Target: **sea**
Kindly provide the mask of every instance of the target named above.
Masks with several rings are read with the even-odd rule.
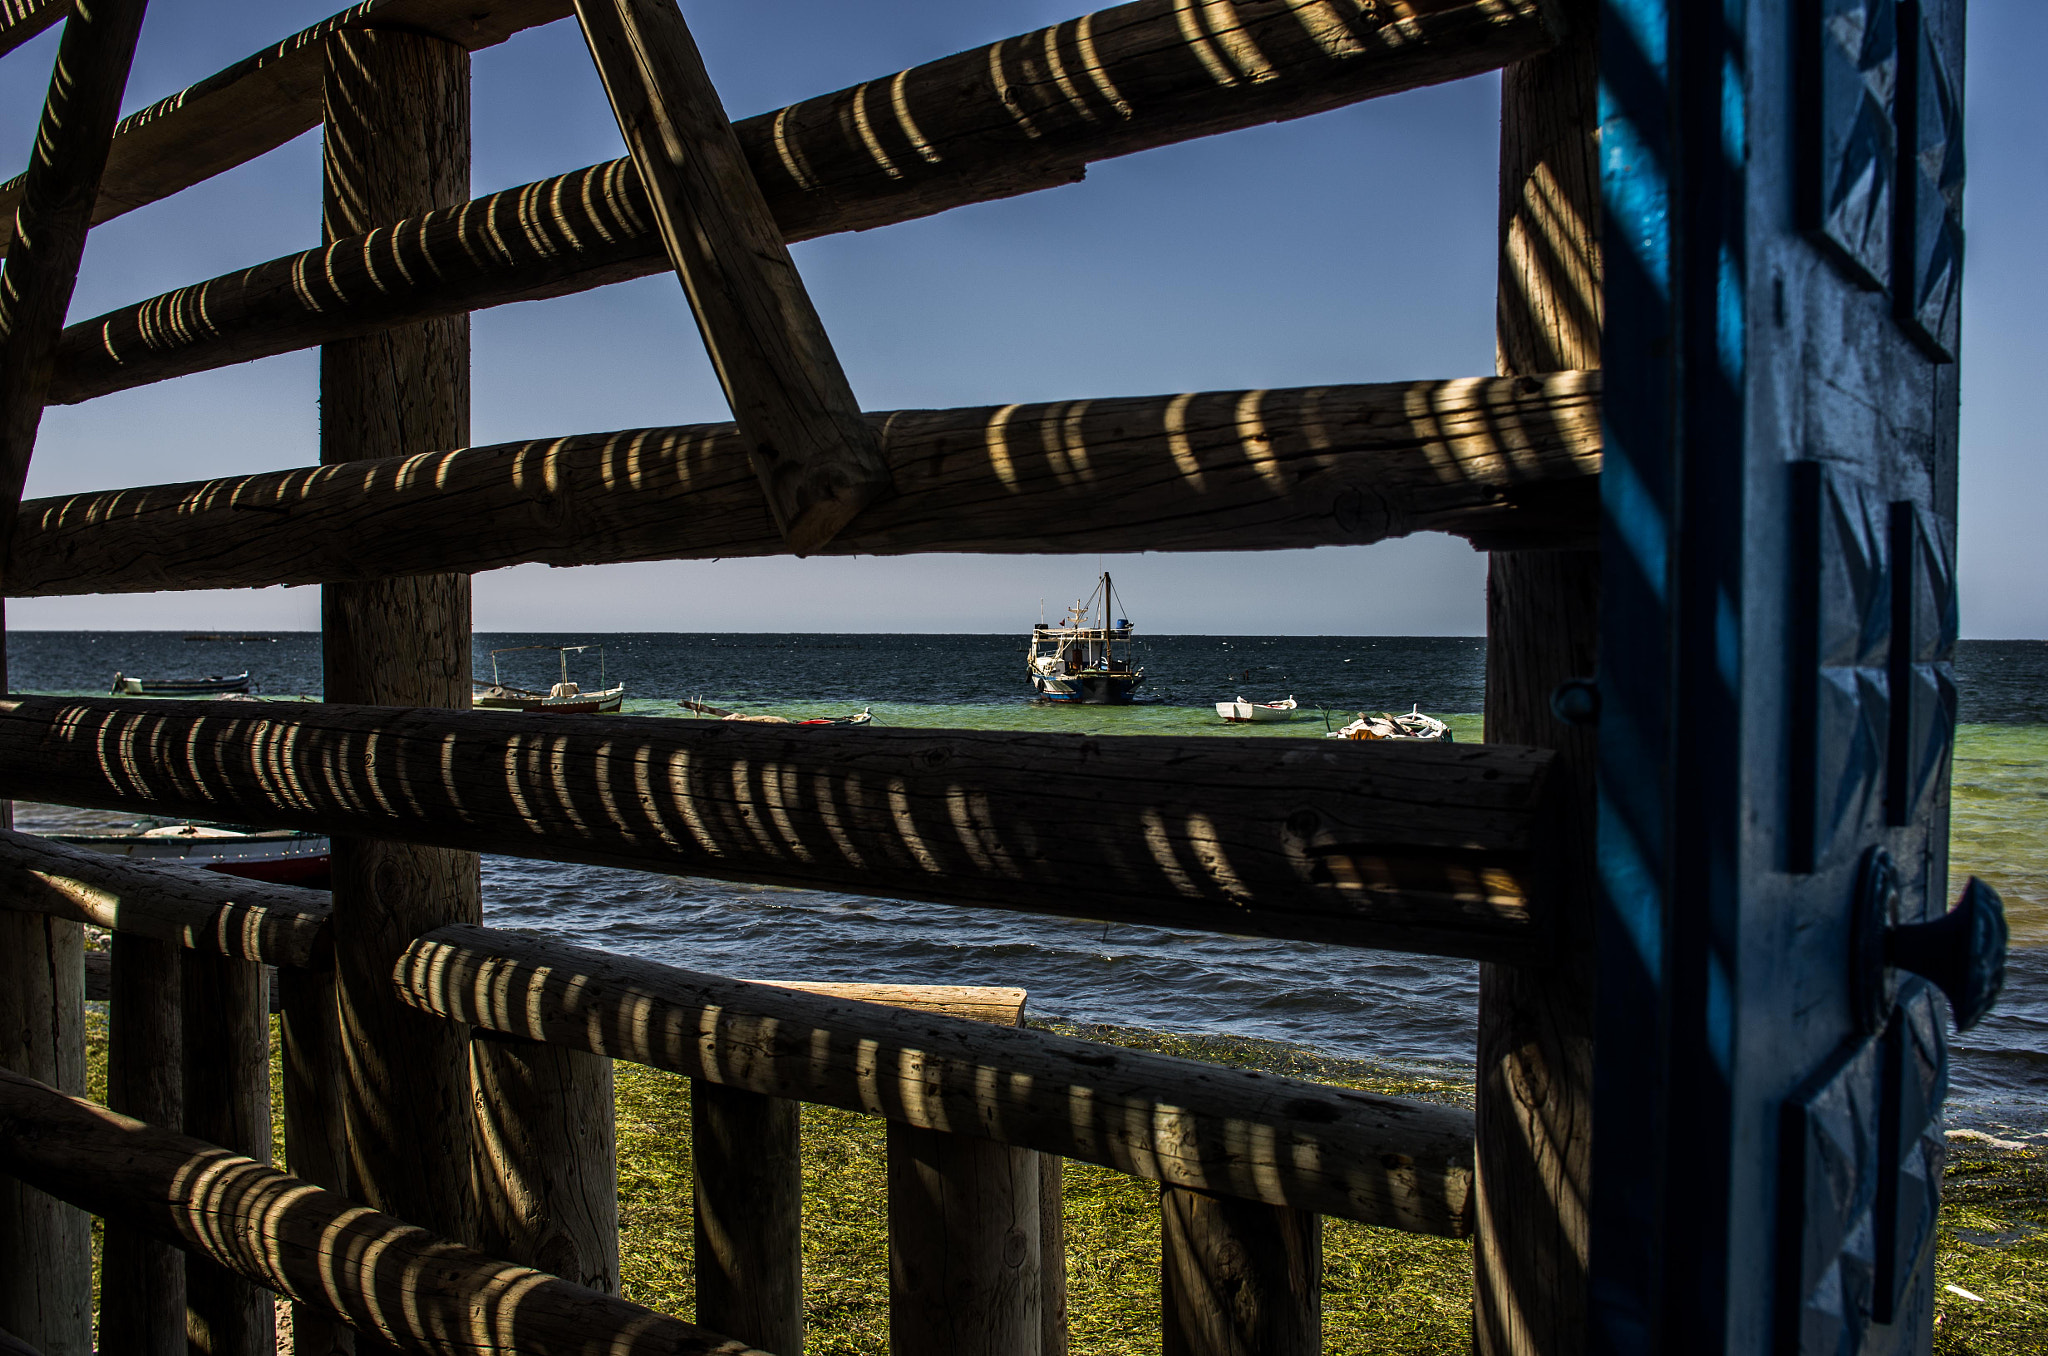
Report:
[[[1477,965],[1456,960],[1043,917],[510,858],[484,858],[485,921],[701,970],[752,978],[1009,985],[1029,990],[1028,1010],[1037,1018],[1251,1038],[1399,1071],[1469,1081],[1474,1067]],[[1161,636],[1139,640],[1146,701],[1126,708],[1033,705],[1024,682],[1022,636],[975,634],[477,634],[473,674],[504,680],[541,689],[560,675],[556,653],[514,647],[589,644],[569,657],[570,677],[587,688],[623,681],[628,714],[679,716],[678,699],[799,718],[868,712],[883,726],[1191,735],[1238,739],[1315,736],[1363,711],[1420,709],[1446,719],[1461,741],[1480,738],[1485,646],[1480,638]],[[2014,935],[2005,990],[1997,1009],[1970,1033],[1952,1037],[1951,1124],[2003,1137],[2048,1143],[2048,641],[1962,641],[1955,656],[1961,708],[1953,775],[1952,894],[1974,873],[2003,893]],[[106,693],[116,672],[159,677],[248,673],[265,697],[319,697],[320,663],[317,633],[190,635],[173,632],[13,632],[7,637],[13,689],[62,694]],[[1293,696],[1302,708],[1290,724],[1227,727],[1215,718],[1213,702],[1241,695],[1258,702]],[[23,804],[20,826],[48,831],[110,821],[104,813]]]

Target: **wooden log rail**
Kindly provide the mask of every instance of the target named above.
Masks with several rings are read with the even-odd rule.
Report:
[[[742,1356],[753,1349],[673,1318],[526,1267],[505,1263],[209,1143],[142,1123],[0,1069],[0,1167],[35,1181],[40,1189],[116,1223],[135,1227],[219,1265],[246,1281],[339,1315],[360,1333],[423,1356]]]
[[[321,123],[324,40],[342,29],[385,27],[430,34],[474,51],[500,43],[521,30],[568,16],[572,0],[365,0],[120,121],[90,220],[96,225],[160,200],[275,149]],[[69,10],[69,0],[0,0],[0,54],[30,37]],[[0,185],[0,256],[11,243],[14,213],[23,179],[19,176]]]
[[[745,120],[734,128],[786,241],[870,228],[1080,180],[1088,163],[1202,136],[1313,114],[1365,99],[1483,73],[1550,48],[1549,0],[1419,0],[1362,6],[1349,0],[1252,0],[1194,5],[1187,0],[1139,0]],[[641,181],[625,159],[515,188],[175,291],[68,328],[49,401],[68,404],[152,382],[405,324],[518,301],[560,295],[662,271],[668,266]]]
[[[854,521],[823,554],[1259,549],[1367,543],[1430,529],[1481,543],[1581,543],[1597,517],[1599,389],[1594,375],[1566,373],[1534,381],[1494,378],[1106,399],[870,415],[900,492]],[[731,424],[620,431],[27,502],[4,576],[9,597],[345,582],[542,562],[562,566],[635,560],[759,556],[786,552]]]
[[[140,866],[110,855],[10,830],[0,830],[0,907],[43,914],[224,956],[282,966],[323,969],[333,962],[326,892],[239,879],[208,870],[169,864]]]
[[[399,708],[12,697],[0,702],[0,795],[397,840],[442,847],[1067,916],[1526,962],[1545,959],[1543,776],[1550,754],[1511,746],[1212,740],[977,731],[813,730],[743,723],[433,711]]]
[[[816,1103],[1100,1164],[1149,1180],[1422,1233],[1464,1237],[1469,1229],[1472,1118],[1465,1111],[1008,1027],[788,991],[479,927],[457,925],[423,936],[403,957],[394,975],[405,998],[426,1010],[481,1029],[569,1046],[764,1095]]]

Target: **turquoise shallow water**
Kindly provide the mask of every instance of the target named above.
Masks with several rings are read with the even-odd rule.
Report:
[[[485,859],[488,921],[705,970],[745,976],[1023,985],[1041,1015],[1179,1030],[1234,1033],[1294,1042],[1338,1055],[1454,1074],[1471,1069],[1477,973],[1467,962],[1045,918],[512,859]],[[798,718],[870,709],[882,725],[1271,739],[1311,736],[1364,710],[1421,708],[1448,719],[1459,740],[1480,738],[1484,643],[1471,638],[1299,637],[1155,637],[1145,643],[1149,704],[1123,708],[1039,707],[1026,700],[1021,636],[620,635],[602,638],[606,677],[628,683],[628,713],[677,716],[678,697]],[[2008,1134],[2048,1134],[2048,644],[1965,641],[1957,659],[1963,706],[1955,756],[1952,864],[1957,884],[1974,872],[2005,895],[2016,941],[2005,1001],[1981,1027],[1954,1042],[1953,1118]],[[258,642],[188,642],[175,633],[17,633],[9,637],[12,674],[18,690],[103,693],[114,671],[182,677],[249,669],[266,697],[318,694],[318,636],[293,633]],[[1289,725],[1223,726],[1210,704],[1240,695],[1256,701],[1294,695],[1308,708]],[[553,657],[507,656],[506,678],[531,685],[552,680]],[[489,676],[488,648],[575,637],[478,636],[475,672]],[[23,806],[24,828],[76,822],[81,812]],[[595,652],[576,658],[573,677],[596,687]]]

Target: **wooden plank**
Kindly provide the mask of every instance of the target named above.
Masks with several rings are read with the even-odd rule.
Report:
[[[1360,100],[1483,73],[1549,48],[1548,0],[1407,0],[1399,5],[1273,3],[1192,6],[1188,0],[1139,0],[741,121],[734,129],[787,241],[868,228],[1080,180],[1088,163],[1211,134],[1321,112]],[[382,231],[225,275],[71,327],[51,401],[72,403],[120,389],[420,320],[594,287],[667,269],[650,206],[627,159],[507,190]]]
[[[115,934],[112,959],[118,990],[108,1015],[108,1107],[165,1129],[182,1130],[184,1123],[184,1024],[182,950],[174,944],[142,936]],[[116,1221],[105,1224],[98,1340],[102,1350],[144,1356],[187,1356],[185,1257],[177,1248]]]
[[[970,1134],[950,1133],[890,1120],[887,1149],[890,1299],[889,1316],[890,1356],[947,1356],[968,1351],[983,1356],[1037,1356],[1041,1344],[1043,1291],[1040,1244],[1039,1157],[1031,1151]]]
[[[699,1328],[525,1267],[511,1265],[197,1139],[144,1125],[11,1072],[0,1071],[0,1167],[36,1178],[47,1190],[98,1215],[130,1223],[296,1301],[331,1304],[360,1334],[424,1356],[747,1356],[752,1350]]]
[[[0,561],[5,559],[50,384],[55,355],[88,230],[88,213],[99,184],[143,15],[143,0],[103,0],[66,21],[19,205],[10,216],[24,243],[7,262],[0,294]],[[51,1356],[88,1356],[93,1349],[89,1220],[15,1180],[0,1176],[0,1326]],[[81,930],[74,922],[0,911],[0,1065],[72,1089],[82,1089],[85,1076]],[[0,687],[6,680],[4,619],[0,619]],[[0,829],[12,826],[11,804],[0,803]]]
[[[365,0],[119,122],[91,220],[96,225],[160,200],[257,157],[318,126],[322,120],[323,46],[326,38],[338,30],[389,27],[430,34],[474,51],[498,44],[519,31],[569,16],[572,0]],[[34,0],[0,0],[0,53],[8,49],[17,31],[5,16],[26,4],[51,23],[69,2],[35,5]],[[14,210],[25,175],[0,184],[0,256],[11,244]]]
[[[806,728],[727,722],[309,705],[16,697],[0,700],[0,792],[75,805],[372,835],[426,845],[1116,921],[1318,940],[1478,958],[1540,958],[1549,954],[1541,897],[1547,837],[1542,779],[1550,754],[1511,746],[1075,736],[1055,733]],[[388,946],[417,936],[392,926]]]
[[[1321,1356],[1322,1219],[1313,1213],[1168,1186],[1160,1192],[1162,1216],[1162,1349],[1164,1356]]]
[[[271,1157],[268,1002],[261,963],[186,950],[179,953],[183,963],[185,1132],[266,1165]],[[186,1265],[187,1333],[194,1356],[275,1356],[274,1306],[270,1295],[247,1277],[202,1257],[193,1257]]]
[[[350,1184],[361,1201],[439,1232],[473,1241],[476,1224],[471,1058],[466,1033],[423,1021],[391,995],[391,966],[411,938],[440,924],[481,918],[480,871],[474,854],[342,836],[333,844],[331,877]],[[469,53],[446,39],[410,31],[349,29],[326,41],[323,232],[331,240],[385,226],[403,216],[460,201],[468,194],[470,143]],[[407,455],[467,440],[469,417],[469,353],[467,317],[455,317],[329,344],[321,352],[321,461],[330,464]],[[441,574],[326,586],[322,595],[324,694],[333,701],[460,709],[469,703],[470,599],[467,576]]]
[[[980,1137],[1100,1164],[1143,1178],[1424,1233],[1459,1236],[1466,1233],[1471,1116],[1459,1110],[935,1014],[851,1002],[710,975],[478,927],[440,929],[414,945],[393,977],[408,1000],[449,1020],[662,1068],[753,1093],[836,1106],[932,1130]]]
[[[826,554],[1262,549],[1365,543],[1432,529],[1487,542],[1583,543],[1596,519],[1600,451],[1598,375],[1563,373],[1527,382],[1501,378],[1101,399],[872,415],[900,494],[866,512],[825,550]],[[478,571],[535,561],[558,565],[779,554],[788,549],[764,508],[732,425],[700,425],[539,440],[397,459],[37,500],[26,505],[7,579],[12,597],[330,582],[451,570]]]
[[[4,55],[27,42],[66,17],[71,7],[71,0],[0,0],[0,55]],[[10,236],[13,228],[13,202],[0,203],[0,218],[4,218],[5,224],[0,230]]]
[[[803,1349],[801,1103],[695,1078],[690,1081],[696,1321],[783,1356],[801,1356]]]
[[[58,843],[35,835],[0,829],[0,908],[37,913],[227,956],[293,967],[322,967],[332,964],[328,896],[322,891],[246,880],[199,868],[171,865],[141,865],[113,855]]]
[[[889,471],[711,81],[675,0],[576,0],[579,20],[647,198],[666,254],[681,281],[777,526],[798,554],[816,551],[866,506],[891,492]]]
[[[1594,1055],[1596,752],[1593,724],[1565,725],[1551,707],[1561,683],[1597,676],[1601,565],[1598,551],[1500,551],[1491,556],[1488,589],[1487,737],[1557,749],[1560,780],[1559,946],[1555,963],[1541,968],[1483,964],[1480,981],[1477,1104],[1480,1222],[1475,1247],[1475,1356],[1548,1356],[1591,1346],[1589,1285]],[[1602,292],[1598,7],[1594,0],[1570,0],[1571,33],[1555,50],[1504,72],[1500,186],[1501,251],[1497,311],[1498,366],[1503,375],[1534,379],[1557,370],[1598,368],[1601,361]]]

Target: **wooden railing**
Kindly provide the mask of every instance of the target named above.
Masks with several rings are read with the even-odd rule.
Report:
[[[801,1350],[798,1104],[837,1106],[888,1121],[892,1351],[1054,1356],[1065,1349],[1059,1162],[1081,1159],[1160,1184],[1166,1350],[1296,1356],[1319,1349],[1321,1217],[1477,1240],[1477,1345],[1486,1352],[1574,1351],[1583,1317],[1584,891],[1586,741],[1549,727],[1548,692],[1584,666],[1599,453],[1597,187],[1589,175],[1591,30],[1580,0],[1139,0],[727,126],[672,0],[575,0],[633,157],[467,202],[467,53],[572,12],[565,0],[369,0],[115,125],[141,0],[0,0],[0,52],[64,17],[63,68],[29,172],[0,189],[0,582],[7,597],[321,583],[330,704],[287,708],[12,696],[0,701],[0,795],[335,833],[334,896],[139,867],[0,834],[0,1169],[0,1241],[0,1319],[50,1356],[84,1356],[85,1231],[50,1195],[105,1218],[104,1348],[269,1356],[268,1291],[293,1299],[296,1351],[327,1356],[353,1340],[416,1352]],[[1424,747],[884,731],[861,733],[465,713],[469,572],[508,565],[799,553],[1252,549],[1369,542],[1424,529],[1461,534],[1495,556],[1488,727],[1518,742]],[[1090,162],[1510,66],[1503,152],[1501,377],[860,415],[782,244],[1077,181]],[[479,851],[1484,960],[1479,1113],[1116,1049],[946,1011],[960,996],[832,992],[703,975],[481,928]],[[659,272],[681,274],[737,421],[468,448],[466,312]],[[41,409],[309,345],[323,345],[322,467],[19,503]],[[324,245],[63,327],[87,228],[222,172],[325,122]],[[699,1328],[620,1301],[610,1069],[621,1058],[692,1079]],[[111,928],[109,1108],[80,1100],[84,922]],[[270,1167],[270,1010],[277,1012],[287,1175]]]

